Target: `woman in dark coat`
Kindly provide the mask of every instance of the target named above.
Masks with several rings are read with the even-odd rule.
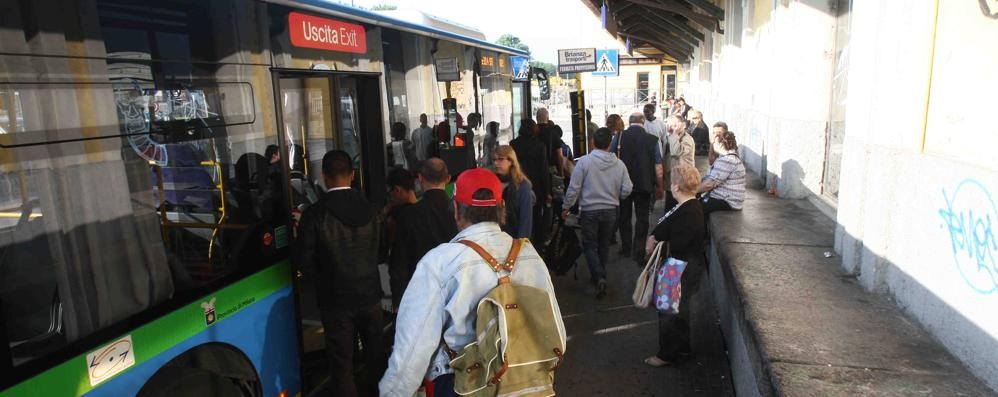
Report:
[[[695,199],[700,181],[699,173],[694,166],[680,165],[671,171],[671,191],[679,203],[667,212],[659,221],[652,234],[647,238],[646,251],[649,256],[659,241],[667,243],[669,256],[688,263],[681,277],[681,296],[678,313],[659,313],[659,350],[656,354],[645,359],[646,364],[657,367],[665,366],[675,362],[682,355],[691,354],[689,313],[690,301],[695,295],[701,276],[705,273],[704,252],[704,239],[705,227],[703,210],[699,201]],[[663,246],[663,257],[667,251]]]

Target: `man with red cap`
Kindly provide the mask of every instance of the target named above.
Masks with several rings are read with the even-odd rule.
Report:
[[[454,376],[445,347],[459,351],[476,338],[475,331],[476,312],[479,301],[495,287],[500,276],[471,248],[458,242],[464,239],[476,243],[497,259],[503,260],[509,251],[514,239],[499,229],[504,217],[504,206],[502,200],[502,185],[494,173],[482,168],[474,168],[463,172],[457,177],[454,200],[454,215],[460,232],[448,243],[442,244],[427,253],[418,263],[414,274],[402,298],[397,320],[394,350],[389,361],[389,367],[379,385],[381,396],[411,397],[424,378],[433,380],[435,397],[452,396]],[[533,246],[525,242],[516,259],[516,266],[509,276],[512,283],[541,289],[550,293],[561,336],[565,341],[565,332],[552,283],[546,266]]]

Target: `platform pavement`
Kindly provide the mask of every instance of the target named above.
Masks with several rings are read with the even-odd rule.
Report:
[[[757,182],[749,188],[744,211],[714,214],[711,220],[710,264],[715,302],[719,303],[721,324],[730,352],[735,391],[739,396],[776,395],[799,396],[900,396],[904,395],[973,396],[998,395],[987,387],[885,296],[866,292],[851,275],[844,273],[839,265],[840,258],[825,255],[832,252],[835,223],[806,200],[785,200],[766,194]]]
[[[619,244],[611,246],[607,296],[600,300],[596,299],[584,256],[580,256],[575,269],[563,276],[552,276],[569,339],[565,363],[557,371],[555,389],[560,396],[595,396],[618,397],[647,396],[734,396],[726,349],[718,322],[718,316],[706,276],[700,287],[701,293],[691,309],[693,327],[691,338],[694,355],[673,367],[655,368],[645,365],[643,360],[657,351],[657,319],[654,309],[636,309],[630,300],[635,281],[642,269],[634,260],[617,255]],[[660,200],[650,217],[652,224],[663,214]]]

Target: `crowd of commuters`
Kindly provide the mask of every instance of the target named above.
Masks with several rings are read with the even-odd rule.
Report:
[[[355,175],[351,158],[343,151],[329,151],[321,161],[327,191],[301,215],[296,234],[296,265],[320,286],[317,291],[334,396],[376,393],[385,396],[410,396],[422,385],[433,384],[437,396],[453,395],[453,375],[449,373],[447,346],[463,346],[475,339],[475,306],[496,283],[496,276],[462,240],[473,241],[497,258],[506,253],[514,239],[530,239],[517,256],[517,271],[510,274],[514,282],[547,291],[556,303],[545,255],[551,232],[576,214],[586,261],[597,300],[607,295],[611,246],[620,241],[618,255],[643,265],[657,242],[668,242],[671,257],[690,263],[681,280],[683,296],[694,296],[705,267],[706,218],[711,212],[742,209],[745,193],[745,169],[739,157],[737,140],[726,124],[718,121],[709,131],[701,113],[678,98],[659,119],[655,103],[627,116],[608,115],[602,128],[592,121],[592,114],[586,110],[586,154],[576,159],[563,137],[563,130],[549,119],[547,109],[538,109],[535,119],[521,119],[516,138],[504,145],[498,141],[499,123],[488,123],[476,146],[475,131],[481,118],[470,114],[467,126],[459,121],[453,134],[449,123],[429,124],[425,113],[409,135],[405,123],[393,123],[385,155],[391,169],[386,179],[388,203],[380,209],[351,185]],[[659,314],[660,340],[658,353],[644,360],[650,366],[664,366],[689,353],[689,299],[682,300],[677,314]],[[392,311],[386,320],[380,302],[383,296],[378,263],[387,263]],[[359,337],[366,376],[354,377],[354,358]],[[382,331],[395,313],[394,344],[385,345]],[[657,200],[664,200],[662,215],[653,225],[649,221]],[[456,147],[470,154],[448,155]]]

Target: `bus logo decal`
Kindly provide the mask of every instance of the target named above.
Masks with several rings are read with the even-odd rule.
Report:
[[[100,348],[86,356],[90,385],[93,387],[134,365],[135,363],[132,340],[131,335],[128,335]]]
[[[216,298],[213,297],[209,300],[201,303],[200,305],[203,311],[206,326],[213,324],[216,320],[215,307]]]

